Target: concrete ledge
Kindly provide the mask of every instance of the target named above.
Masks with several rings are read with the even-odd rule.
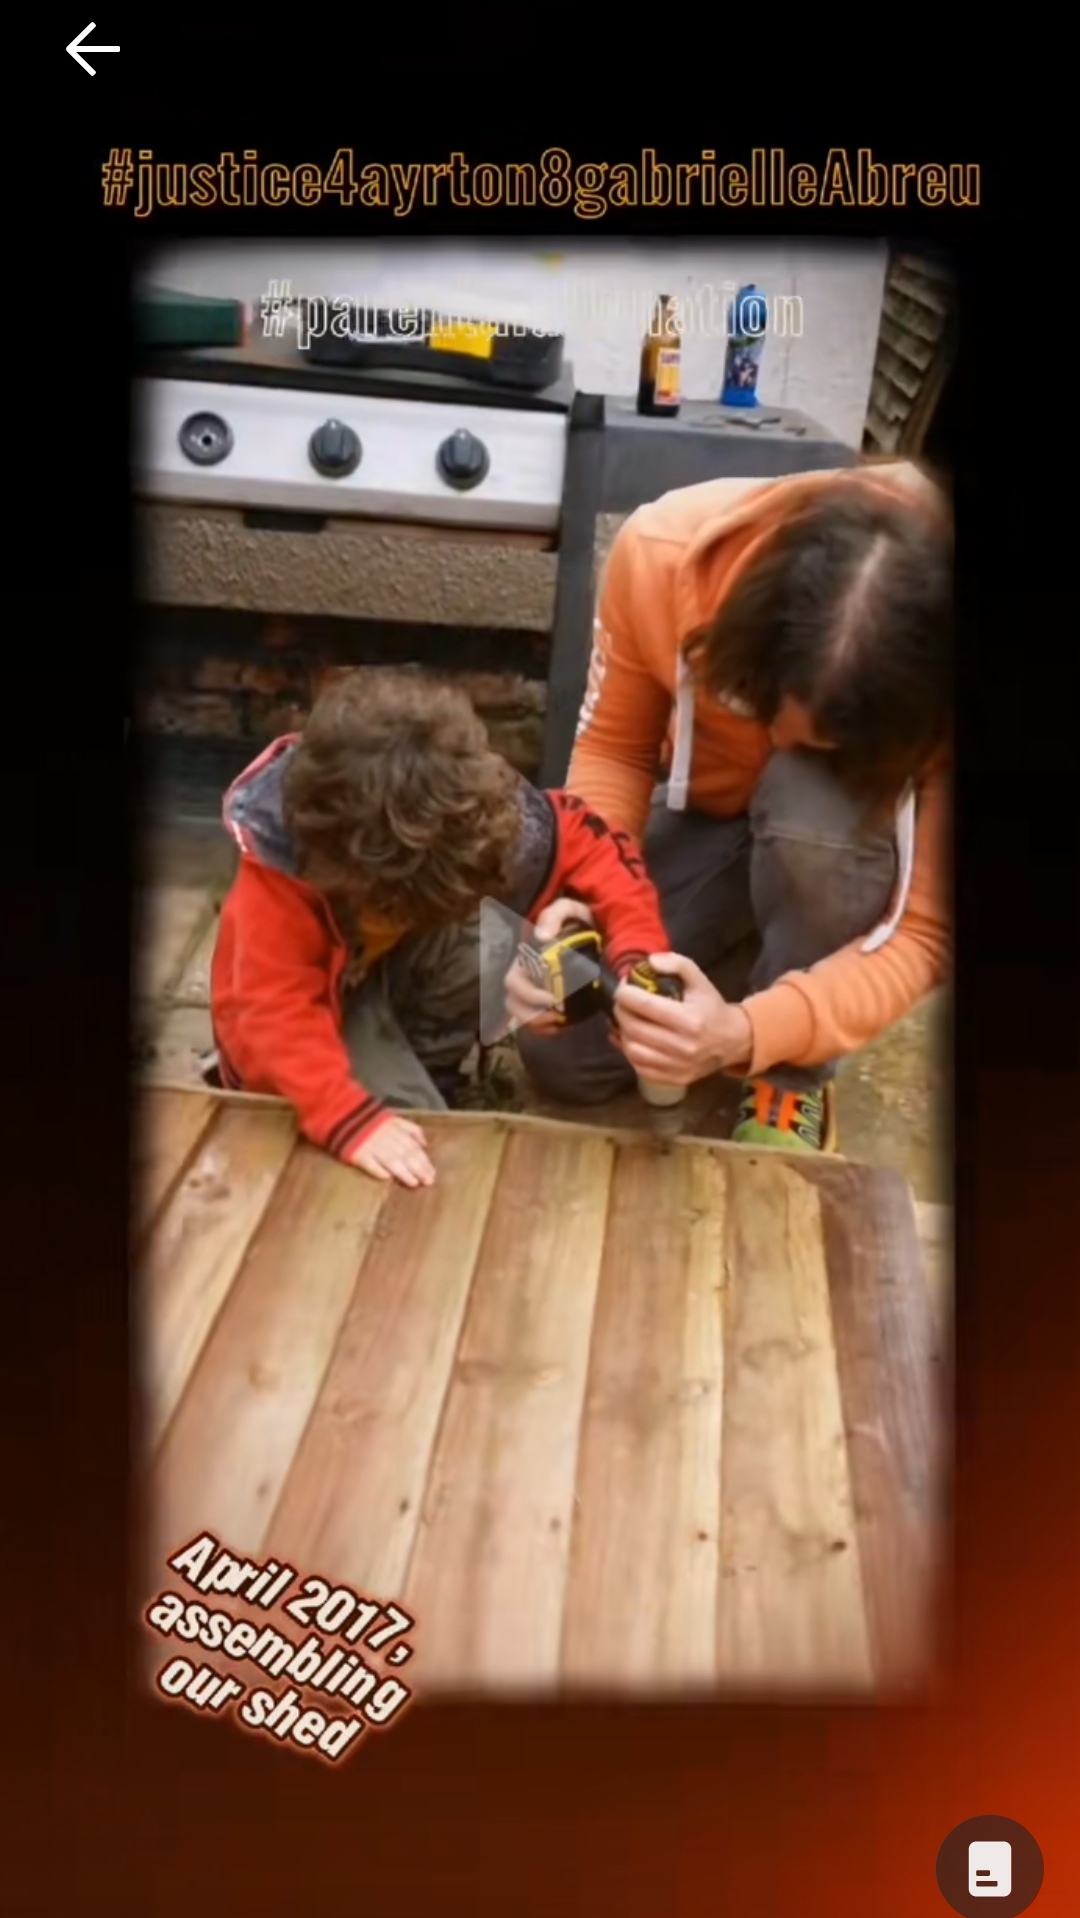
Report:
[[[434,528],[427,538],[410,529],[387,530],[381,524],[331,521],[318,533],[252,531],[244,526],[239,513],[139,503],[134,514],[137,596],[150,604],[208,607],[272,613],[550,631],[553,617],[557,555],[530,545],[442,536]]]

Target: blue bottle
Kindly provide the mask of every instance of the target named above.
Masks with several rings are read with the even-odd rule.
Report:
[[[757,385],[767,326],[767,305],[764,295],[754,285],[740,288],[731,310],[728,325],[729,336],[725,359],[723,386],[720,401],[723,406],[748,408],[758,406]]]

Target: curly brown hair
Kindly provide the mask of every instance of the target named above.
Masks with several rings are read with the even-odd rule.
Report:
[[[469,919],[485,893],[498,891],[518,835],[520,776],[491,748],[485,727],[465,693],[429,677],[398,671],[360,668],[332,681],[318,697],[284,774],[284,813],[296,846],[302,875],[349,917],[365,911],[415,929],[431,929]]]

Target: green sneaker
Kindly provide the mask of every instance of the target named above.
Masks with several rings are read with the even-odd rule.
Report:
[[[733,1133],[733,1141],[741,1144],[794,1152],[836,1153],[836,1134],[833,1091],[831,1084],[810,1092],[798,1092],[775,1086],[765,1079],[745,1082],[739,1121]]]

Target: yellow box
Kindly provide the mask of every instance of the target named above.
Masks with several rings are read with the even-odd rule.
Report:
[[[434,324],[428,344],[432,350],[468,355],[486,360],[492,357],[496,330],[495,326],[479,322],[462,322],[450,324]]]

